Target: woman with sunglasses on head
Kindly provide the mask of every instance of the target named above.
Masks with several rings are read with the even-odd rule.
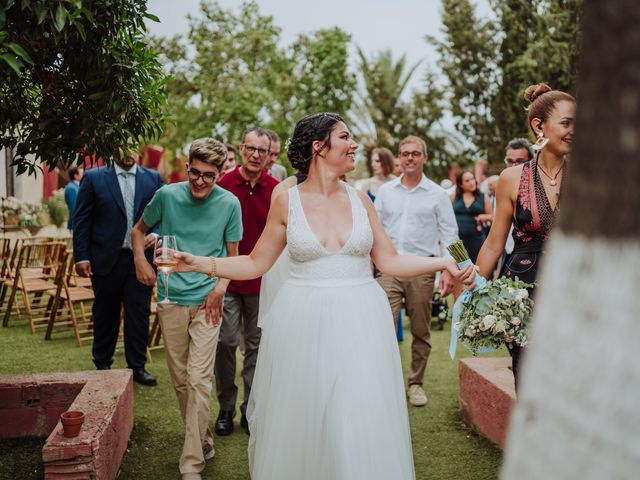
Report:
[[[514,250],[507,258],[501,272],[503,276],[518,278],[528,283],[536,282],[538,269],[547,239],[559,210],[562,187],[566,171],[567,157],[571,150],[576,104],[574,97],[567,93],[553,89],[543,83],[527,87],[524,97],[530,104],[527,110],[530,130],[537,140],[533,147],[537,154],[531,161],[506,169],[501,173],[496,193],[496,210],[493,224],[489,234],[480,251],[477,262],[481,275],[488,279],[502,254],[512,222],[513,230]],[[509,349],[512,357],[514,377],[517,385],[518,371],[521,348],[513,344]]]
[[[278,293],[265,319],[269,326],[263,334],[248,412],[251,436],[249,451],[250,472],[253,480],[298,480],[302,479],[345,480],[411,480],[415,478],[407,411],[400,360],[389,304],[385,294],[373,278],[370,267],[371,257],[381,270],[394,275],[411,276],[446,269],[466,281],[473,275],[472,267],[460,272],[452,259],[399,255],[387,237],[367,196],[341,181],[340,177],[354,168],[357,145],[341,117],[330,112],[305,116],[296,125],[287,153],[293,166],[307,175],[307,180],[275,198],[263,235],[250,255],[236,257],[234,261],[178,253],[179,269],[229,278],[253,278],[267,271],[287,244],[291,263],[290,276]]]

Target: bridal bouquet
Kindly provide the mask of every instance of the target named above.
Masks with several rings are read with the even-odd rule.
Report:
[[[454,317],[452,330],[456,343],[458,337],[475,353],[482,350],[496,348],[506,343],[514,343],[520,346],[527,346],[527,326],[531,312],[533,302],[529,297],[527,288],[532,286],[520,280],[501,277],[494,281],[488,281],[477,275],[476,280],[476,287],[473,292],[464,291],[454,306]],[[466,265],[470,261],[468,254],[460,240],[447,248],[458,264]],[[456,354],[454,348],[452,357]],[[454,341],[452,336],[452,346]]]

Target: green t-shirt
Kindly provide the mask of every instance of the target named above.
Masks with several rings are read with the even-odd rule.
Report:
[[[187,181],[163,186],[157,191],[143,213],[143,221],[149,227],[160,224],[160,235],[175,235],[178,249],[196,255],[205,256],[223,257],[227,255],[225,242],[237,242],[241,240],[243,232],[240,202],[234,195],[217,185],[205,200],[193,199]],[[190,273],[172,273],[169,278],[169,298],[180,305],[189,306],[201,305],[214,287],[217,280],[209,279],[207,275],[189,272]],[[164,298],[163,274],[158,276],[158,295],[160,299]]]

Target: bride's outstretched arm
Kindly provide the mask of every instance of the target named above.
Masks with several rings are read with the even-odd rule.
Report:
[[[286,222],[288,210],[288,195],[279,195],[272,204],[268,215],[266,225],[252,252],[248,255],[215,259],[192,255],[187,252],[176,252],[175,257],[180,261],[175,271],[180,272],[195,272],[207,274],[215,273],[215,276],[235,280],[247,280],[256,278],[261,276],[271,268],[284,248],[286,241]]]
[[[455,278],[459,278],[464,281],[474,273],[474,269],[471,265],[461,272],[453,258],[429,257],[402,255],[398,253],[384,230],[373,205],[367,196],[359,193],[361,200],[367,211],[374,239],[371,255],[376,266],[381,272],[392,276],[409,277],[437,272],[445,269],[451,273]]]

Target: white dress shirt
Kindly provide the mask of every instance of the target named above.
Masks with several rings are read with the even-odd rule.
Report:
[[[374,204],[379,217],[384,228],[394,246],[399,253],[407,255],[434,256],[449,256],[446,247],[458,239],[458,229],[451,201],[445,190],[422,174],[421,182],[414,188],[410,190],[401,183],[402,176],[382,185],[378,191]]]
[[[120,175],[120,173],[127,172],[131,174],[126,176],[126,181],[130,181],[130,186],[133,192],[135,199],[135,180],[137,172],[137,164],[133,165],[130,170],[126,170],[114,163],[114,167],[120,188],[121,193],[124,198],[125,176]]]

